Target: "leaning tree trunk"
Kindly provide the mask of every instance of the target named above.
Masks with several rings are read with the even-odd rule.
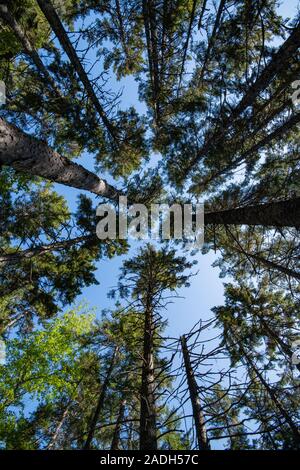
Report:
[[[56,84],[54,80],[44,65],[37,52],[31,43],[23,30],[21,26],[11,14],[8,9],[7,5],[0,4],[0,16],[10,27],[22,45],[24,50],[31,59],[34,64],[42,77],[44,82],[52,87],[52,88],[59,98],[61,100],[63,100],[63,96]]]
[[[94,193],[113,200],[117,199],[121,193],[98,176],[54,151],[45,143],[25,133],[13,125],[0,118],[0,164],[10,166],[17,170],[33,176],[39,176],[52,181]],[[219,211],[205,213],[205,225],[217,224],[226,225],[257,225],[277,227],[300,227],[300,197],[291,199]]]
[[[58,242],[47,244],[39,245],[34,247],[19,251],[12,252],[0,255],[0,265],[1,267],[12,264],[21,262],[21,261],[45,254],[51,252],[63,250],[74,246],[80,243],[95,239],[97,237],[94,235],[85,235]]]
[[[254,314],[258,317],[259,321],[265,330],[269,337],[275,340],[280,347],[283,352],[292,360],[293,352],[289,346],[289,345],[284,342],[279,336],[269,325],[267,321],[263,319],[263,318],[260,314],[256,313]],[[300,371],[300,364],[296,364],[297,369]]]
[[[124,418],[126,404],[126,400],[122,400],[119,409],[118,417],[114,431],[113,437],[111,445],[111,450],[119,450],[120,446],[120,441],[121,429]]]
[[[69,411],[71,403],[69,403],[65,409],[58,424],[52,437],[47,447],[47,450],[51,450],[55,446],[58,436],[63,425],[69,413]]]
[[[300,113],[295,113],[287,120],[282,124],[276,127],[273,131],[266,135],[260,140],[251,147],[236,158],[226,166],[220,171],[228,171],[232,168],[245,162],[249,161],[249,157],[265,147],[274,141],[276,141],[281,138],[292,129],[297,127],[300,121]]]
[[[57,37],[60,43],[77,73],[81,81],[90,100],[94,106],[102,120],[103,123],[112,137],[116,140],[116,128],[109,120],[104,109],[100,103],[96,95],[92,85],[72,44],[57,14],[55,9],[49,0],[36,0],[39,6]]]
[[[252,360],[250,356],[246,351],[242,345],[242,341],[238,339],[240,348],[247,363],[252,369],[266,390],[274,404],[277,408],[285,420],[289,427],[297,443],[300,444],[300,431],[298,427],[295,423],[290,415],[280,401],[275,392],[269,385],[261,373]]]
[[[103,409],[106,396],[110,381],[113,370],[114,369],[119,350],[117,345],[114,350],[110,365],[108,370],[104,381],[102,385],[96,408],[92,416],[87,438],[83,448],[86,450],[90,449],[91,444],[96,428],[100,416]]]
[[[266,135],[260,140],[247,150],[229,161],[222,166],[217,171],[213,171],[210,175],[204,178],[199,185],[202,189],[207,188],[209,184],[217,178],[224,176],[230,171],[242,164],[248,161],[252,154],[256,153],[264,147],[273,142],[278,140],[288,133],[291,129],[296,128],[300,121],[300,113],[294,113],[285,123],[278,126],[270,133]],[[231,145],[231,142],[227,142],[227,145],[230,149]],[[197,188],[197,185],[193,186]]]
[[[300,196],[292,199],[271,202],[263,204],[259,204],[240,207],[237,208],[205,213],[204,224],[207,225],[257,225],[275,227],[291,227],[300,228]]]
[[[183,335],[181,338],[181,343],[183,356],[188,386],[191,403],[192,405],[193,415],[195,426],[198,445],[198,450],[209,450],[209,444],[207,438],[207,436],[204,419],[199,397],[197,383],[195,378],[193,369],[191,363],[188,349],[185,336]]]
[[[154,359],[153,355],[154,343],[154,333],[155,329],[153,317],[153,311],[151,307],[148,307],[145,312],[144,335],[143,355],[142,376],[142,380],[140,396],[141,401],[140,412],[140,450],[157,450],[156,421],[155,395],[154,392],[155,385],[154,378]]]
[[[253,84],[249,88],[243,97],[227,118],[222,120],[222,126],[218,126],[212,134],[206,141],[195,157],[185,170],[182,177],[182,181],[197,163],[207,154],[211,147],[212,147],[223,140],[230,127],[234,122],[236,118],[240,116],[247,108],[253,104],[261,91],[266,89],[276,75],[287,69],[288,62],[292,56],[296,53],[300,45],[300,25],[298,25],[287,39],[281,46],[261,73]]]
[[[206,73],[208,64],[209,64],[211,54],[215,44],[219,30],[221,22],[222,15],[225,7],[226,1],[227,0],[221,0],[218,9],[212,33],[209,39],[207,47],[205,52],[205,56],[202,65],[198,82],[199,85],[202,85],[205,73]]]
[[[273,56],[270,62],[266,66],[254,83],[249,89],[237,106],[233,110],[231,118],[234,118],[246,110],[254,101],[258,97],[260,92],[266,89],[271,82],[274,76],[287,68],[287,63],[290,59],[297,51],[300,45],[300,25],[298,25],[284,43],[280,47],[278,51]]]
[[[183,56],[178,83],[179,81],[177,92],[177,98],[178,96],[181,88],[181,84],[185,68],[185,64],[188,50],[189,43],[191,38],[192,30],[195,17],[197,2],[197,0],[193,0],[192,8],[187,35],[183,51]],[[206,2],[204,0],[204,6],[201,8],[205,8],[205,4]],[[201,24],[201,19],[200,22]]]
[[[81,189],[86,190],[110,199],[117,199],[119,192],[105,181],[79,164],[75,163],[51,149],[45,142],[39,140],[32,136],[25,133],[15,126],[0,118],[0,164],[10,166],[17,170],[32,176],[39,176],[49,180],[55,182]]]
[[[2,326],[4,322],[5,321],[1,319],[0,322],[0,335],[2,335],[15,325],[22,319],[25,317],[26,313],[27,312],[23,310],[21,314],[20,314],[16,317],[8,322],[6,325]]]
[[[300,272],[293,270],[282,265],[280,265],[259,255],[254,254],[256,253],[251,253],[237,249],[235,250],[242,254],[244,254],[248,259],[248,257],[253,259],[258,262],[257,263],[265,266],[268,268],[272,269],[273,271],[277,271],[290,277],[292,277],[300,280]]]

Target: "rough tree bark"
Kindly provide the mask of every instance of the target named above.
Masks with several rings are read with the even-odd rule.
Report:
[[[209,444],[207,439],[207,435],[205,425],[204,418],[198,393],[198,389],[196,380],[194,374],[190,359],[189,353],[185,336],[183,335],[181,338],[181,343],[188,386],[191,403],[192,405],[193,415],[195,426],[198,445],[198,450],[209,450]]]
[[[89,171],[82,166],[57,153],[45,143],[25,133],[13,125],[0,118],[0,164],[10,166],[17,170],[33,176],[39,176],[54,182],[61,183],[65,185],[89,191],[96,194],[113,200],[117,199],[120,193],[113,187],[93,173]]]
[[[39,176],[52,181],[76,188],[88,191],[112,200],[117,200],[121,192],[96,175],[80,165],[57,153],[45,143],[25,133],[13,125],[0,118],[0,164],[10,166],[17,170],[33,176]],[[257,225],[279,227],[300,227],[300,197],[297,198],[225,210],[205,213],[205,225],[217,224],[226,225]]]
[[[205,225],[219,225],[257,225],[275,227],[291,227],[300,228],[300,197],[297,198],[253,205],[230,209],[205,213],[204,222]]]

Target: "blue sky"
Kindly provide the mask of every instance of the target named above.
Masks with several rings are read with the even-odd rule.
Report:
[[[211,308],[223,304],[224,299],[223,294],[224,290],[223,283],[230,279],[219,279],[219,268],[212,268],[212,263],[219,257],[219,253],[210,252],[204,255],[200,253],[195,256],[199,263],[194,267],[194,271],[199,271],[191,280],[191,287],[177,290],[179,297],[169,304],[164,314],[164,318],[168,320],[166,335],[172,337],[176,337],[189,332],[194,325],[201,319],[206,320],[212,316]],[[111,288],[117,285],[120,268],[125,257],[135,255],[141,243],[135,242],[128,255],[114,258],[101,260],[97,265],[96,276],[101,285],[84,288],[82,294],[76,302],[86,301],[100,316],[102,309],[114,308],[114,302],[106,297]],[[123,95],[120,105],[123,110],[133,105],[139,113],[146,114],[145,104],[138,101],[137,84],[131,76],[118,82],[113,77],[109,82],[110,89],[116,92],[123,88]],[[76,199],[79,193],[77,189],[70,188],[59,185],[55,185],[57,192],[64,195],[72,209],[76,209]],[[280,13],[285,17],[295,17],[299,4],[299,0],[286,0],[281,4]],[[85,154],[78,161],[85,167],[94,172],[94,162],[92,156]],[[109,175],[100,175],[106,178],[111,182]],[[221,446],[221,442],[217,447]]]
[[[212,264],[221,254],[210,252],[202,256],[200,252],[194,257],[199,263],[191,270],[198,273],[191,278],[191,287],[177,290],[178,298],[174,298],[173,302],[169,303],[163,314],[164,318],[168,320],[168,324],[165,335],[174,338],[189,332],[200,319],[205,321],[212,317],[211,307],[223,304],[224,299],[223,295],[224,291],[223,283],[231,280],[227,278],[219,279],[219,268],[213,268]],[[102,310],[114,307],[114,302],[107,297],[108,292],[118,283],[119,271],[124,259],[130,256],[134,256],[142,243],[134,242],[128,254],[110,259],[103,259],[98,262],[96,276],[101,285],[84,288],[82,294],[77,298],[76,303],[87,303],[100,316]],[[123,93],[120,105],[121,109],[127,109],[133,105],[139,113],[146,114],[146,106],[138,100],[137,84],[131,76],[117,82],[111,73],[109,84],[110,89],[116,93],[123,89]],[[65,197],[71,210],[76,210],[76,200],[80,192],[76,189],[54,184],[56,191]],[[284,0],[281,4],[279,11],[285,17],[293,18],[299,10],[299,0]],[[94,160],[92,155],[84,154],[77,161],[87,168],[94,172]],[[34,408],[34,402],[26,402],[28,413]],[[213,448],[221,448],[223,442],[219,442]],[[112,181],[109,175],[100,175],[110,181]],[[183,254],[180,248],[178,254]],[[177,358],[175,366],[179,365]],[[93,57],[89,61],[93,63]],[[152,160],[157,159],[153,155]],[[89,194],[96,201],[97,199]]]
[[[219,279],[219,269],[211,266],[219,255],[211,252],[204,255],[199,254],[195,257],[198,261],[196,268],[198,274],[192,278],[190,288],[184,288],[177,291],[181,298],[175,299],[173,303],[168,306],[165,315],[169,322],[167,333],[174,337],[189,331],[192,326],[201,318],[206,319],[211,316],[210,308],[223,303],[223,283],[227,279]],[[100,282],[100,286],[92,286],[84,289],[78,300],[85,300],[100,313],[102,309],[113,307],[112,301],[107,298],[108,290],[117,284],[119,269],[125,256],[107,260],[101,260],[97,266],[97,278]],[[112,91],[118,92],[123,88],[123,93],[120,106],[123,110],[133,105],[141,114],[146,114],[146,106],[138,100],[137,84],[132,77],[127,77],[118,83],[112,74],[108,84]],[[279,11],[285,17],[295,17],[299,4],[299,0],[286,0],[281,3]],[[55,185],[58,192],[64,195],[73,210],[76,206],[75,201],[80,191],[76,189]],[[92,156],[85,154],[80,158],[79,163],[94,172],[94,162]],[[131,249],[129,256],[136,254],[136,249]],[[103,175],[110,181],[109,175]]]

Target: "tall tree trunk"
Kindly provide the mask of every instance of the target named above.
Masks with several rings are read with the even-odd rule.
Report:
[[[122,422],[123,422],[124,418],[126,404],[126,400],[122,400],[119,409],[119,411],[115,428],[111,445],[111,450],[119,450],[120,446],[120,438]]]
[[[70,61],[77,73],[83,85],[90,100],[94,106],[102,120],[103,123],[113,139],[117,138],[116,130],[115,126],[111,123],[106,114],[96,95],[92,85],[72,44],[52,4],[49,0],[37,0],[39,6],[46,18],[57,37],[66,54],[68,55]]]
[[[286,41],[280,46],[279,50],[275,53],[270,61],[258,77],[255,82],[248,90],[240,102],[234,109],[231,117],[235,118],[248,108],[258,96],[260,92],[266,89],[273,79],[273,77],[283,70],[286,70],[286,65],[289,60],[297,51],[300,45],[300,23],[293,31]]]
[[[284,134],[288,133],[291,129],[297,126],[300,121],[300,113],[295,113],[283,124],[277,127],[269,134],[264,137],[250,148],[228,162],[224,164],[222,168],[212,172],[209,176],[202,179],[200,183],[193,185],[194,190],[199,185],[203,190],[207,188],[211,182],[212,182],[217,178],[224,176],[230,171],[249,160],[248,157],[262,149],[264,147],[281,138]],[[226,145],[230,147],[231,143],[230,142]]]
[[[155,328],[153,318],[153,309],[149,306],[145,312],[144,334],[143,351],[142,380],[140,396],[141,401],[140,410],[140,450],[157,450],[156,421],[155,395],[154,392],[155,385],[154,378],[154,359],[153,354],[154,344],[154,334]]]
[[[290,277],[300,280],[300,272],[298,272],[275,262],[265,258],[259,253],[257,254],[246,251],[229,229],[227,229],[230,235],[234,241],[238,246],[233,245],[231,249],[243,255],[247,258],[251,258],[257,262],[257,263],[267,267],[274,271],[277,271]]]
[[[182,79],[185,67],[185,62],[186,60],[189,43],[192,31],[192,29],[195,17],[196,8],[198,0],[193,0],[192,8],[187,35],[187,36],[183,51],[183,56],[180,73],[179,76],[179,83],[177,91],[177,98],[178,96],[180,91]],[[205,6],[205,1],[204,4]]]
[[[117,345],[114,350],[108,370],[104,381],[102,385],[95,411],[92,415],[89,429],[87,438],[83,448],[86,450],[90,449],[91,444],[99,418],[103,409],[104,403],[109,385],[111,377],[117,358],[119,349]]]
[[[105,181],[86,169],[82,166],[57,153],[44,142],[37,139],[23,132],[15,126],[0,118],[0,164],[10,166],[17,170],[32,176],[39,176],[54,182],[60,183],[80,189],[83,189],[110,199],[118,199],[119,192]]]
[[[96,175],[54,151],[45,143],[25,133],[13,125],[0,118],[0,164],[9,166],[33,176],[40,176],[55,182],[80,189],[86,190],[116,201],[121,194],[118,190]],[[297,198],[225,210],[205,213],[205,225],[215,224],[228,225],[257,225],[279,227],[300,227],[300,197]]]
[[[207,47],[205,53],[205,55],[201,69],[201,70],[198,83],[201,84],[203,80],[210,58],[210,56],[214,46],[216,40],[220,25],[223,11],[225,7],[226,1],[227,0],[220,0],[220,1],[212,33],[209,39]]]
[[[142,0],[144,26],[146,39],[148,59],[151,87],[153,104],[155,116],[155,120],[158,125],[159,122],[159,77],[158,60],[157,41],[156,22],[154,17],[155,13],[151,0]]]
[[[39,256],[45,254],[49,252],[62,250],[92,239],[95,238],[95,235],[87,235],[85,236],[81,236],[71,239],[46,245],[41,245],[31,248],[24,250],[14,252],[0,255],[0,265],[8,265],[12,264],[17,263],[25,259],[31,259],[32,257]]]
[[[291,349],[288,344],[286,344],[278,334],[271,328],[266,320],[260,314],[256,313],[254,314],[258,317],[261,324],[270,338],[274,339],[284,353],[291,359],[293,355],[293,351]],[[297,369],[300,371],[300,364],[296,364]]]
[[[296,198],[260,204],[246,206],[237,208],[205,213],[204,222],[205,225],[231,225],[257,225],[275,227],[291,227],[300,228],[300,197],[296,197]]]
[[[238,158],[234,159],[232,163],[230,163],[230,167],[233,165],[240,164],[246,160],[252,154],[257,152],[261,149],[275,140],[277,140],[281,137],[299,124],[300,120],[300,113],[294,113],[285,123],[281,125],[276,127],[271,133],[267,135],[249,149],[243,153]]]
[[[207,436],[204,419],[199,397],[197,383],[195,378],[193,369],[191,363],[188,349],[185,336],[183,335],[181,338],[181,343],[183,356],[188,386],[190,398],[192,406],[194,420],[198,445],[198,450],[209,450],[209,444],[207,438]]]
[[[47,447],[47,450],[49,450],[53,449],[60,431],[68,415],[70,406],[70,402],[69,404],[65,409],[60,420],[52,437]]]
[[[24,318],[26,314],[26,310],[25,312],[23,311],[22,313],[18,315],[8,323],[5,325],[4,326],[5,321],[1,319],[0,322],[0,333],[1,335],[7,331],[11,328],[23,318]]]
[[[286,422],[289,426],[294,437],[296,442],[300,445],[300,431],[298,427],[294,422],[292,418],[285,408],[281,403],[275,392],[269,385],[261,373],[252,360],[250,356],[242,345],[241,339],[237,338],[239,342],[239,346],[247,363],[252,369],[266,390],[274,404],[282,415]]]
[[[233,110],[227,118],[222,122],[222,126],[218,126],[215,130],[208,138],[198,153],[192,161],[187,167],[183,173],[182,180],[186,177],[191,170],[208,152],[210,148],[223,140],[226,133],[237,117],[241,115],[248,107],[252,105],[262,90],[266,89],[276,75],[287,68],[287,64],[290,59],[297,51],[300,45],[300,23],[293,31],[289,38],[284,42],[258,77],[255,82],[247,91],[237,106]]]
[[[119,0],[115,0],[116,12],[118,20],[120,37],[121,42],[126,61],[128,67],[130,67],[131,63],[130,56],[127,45],[127,40],[125,32],[124,26],[121,9],[120,2]]]
[[[300,272],[293,270],[269,260],[259,255],[252,253],[245,252],[246,256],[248,256],[252,258],[258,262],[259,263],[271,269],[282,273],[290,277],[300,280]]]
[[[7,5],[0,4],[0,16],[9,26],[13,31],[19,40],[28,56],[29,56],[39,72],[42,77],[44,82],[51,85],[52,88],[55,92],[61,101],[64,98],[52,77],[44,65],[37,52],[30,42],[22,28],[15,19],[9,11]]]
[[[198,30],[200,31],[202,27],[202,23],[205,12],[207,10],[206,8],[207,0],[203,0],[202,6],[201,9],[200,16],[198,22]]]

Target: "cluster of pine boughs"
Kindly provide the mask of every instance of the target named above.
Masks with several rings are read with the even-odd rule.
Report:
[[[299,306],[300,151],[299,111],[300,65],[300,17],[289,18],[281,14],[276,0],[0,0],[0,80],[6,84],[6,102],[0,108],[0,325],[2,360],[0,366],[0,447],[4,449],[234,449],[300,449],[300,365],[295,350],[300,341]],[[226,280],[224,306],[214,306],[210,321],[201,322],[201,301],[199,297],[199,324],[180,338],[166,338],[165,308],[180,287],[186,287],[195,270],[182,242],[145,245],[133,257],[126,255],[117,287],[110,294],[115,308],[98,317],[85,306],[73,307],[83,288],[99,283],[96,273],[99,261],[128,253],[129,241],[121,239],[100,241],[96,236],[96,205],[103,200],[115,204],[121,193],[134,202],[205,201],[205,241],[202,256],[212,249],[216,254],[215,267]],[[121,105],[126,101],[126,80],[135,80],[146,113]],[[64,185],[77,189],[76,208],[71,210],[59,190]],[[89,170],[80,164],[81,155],[90,160]]]

